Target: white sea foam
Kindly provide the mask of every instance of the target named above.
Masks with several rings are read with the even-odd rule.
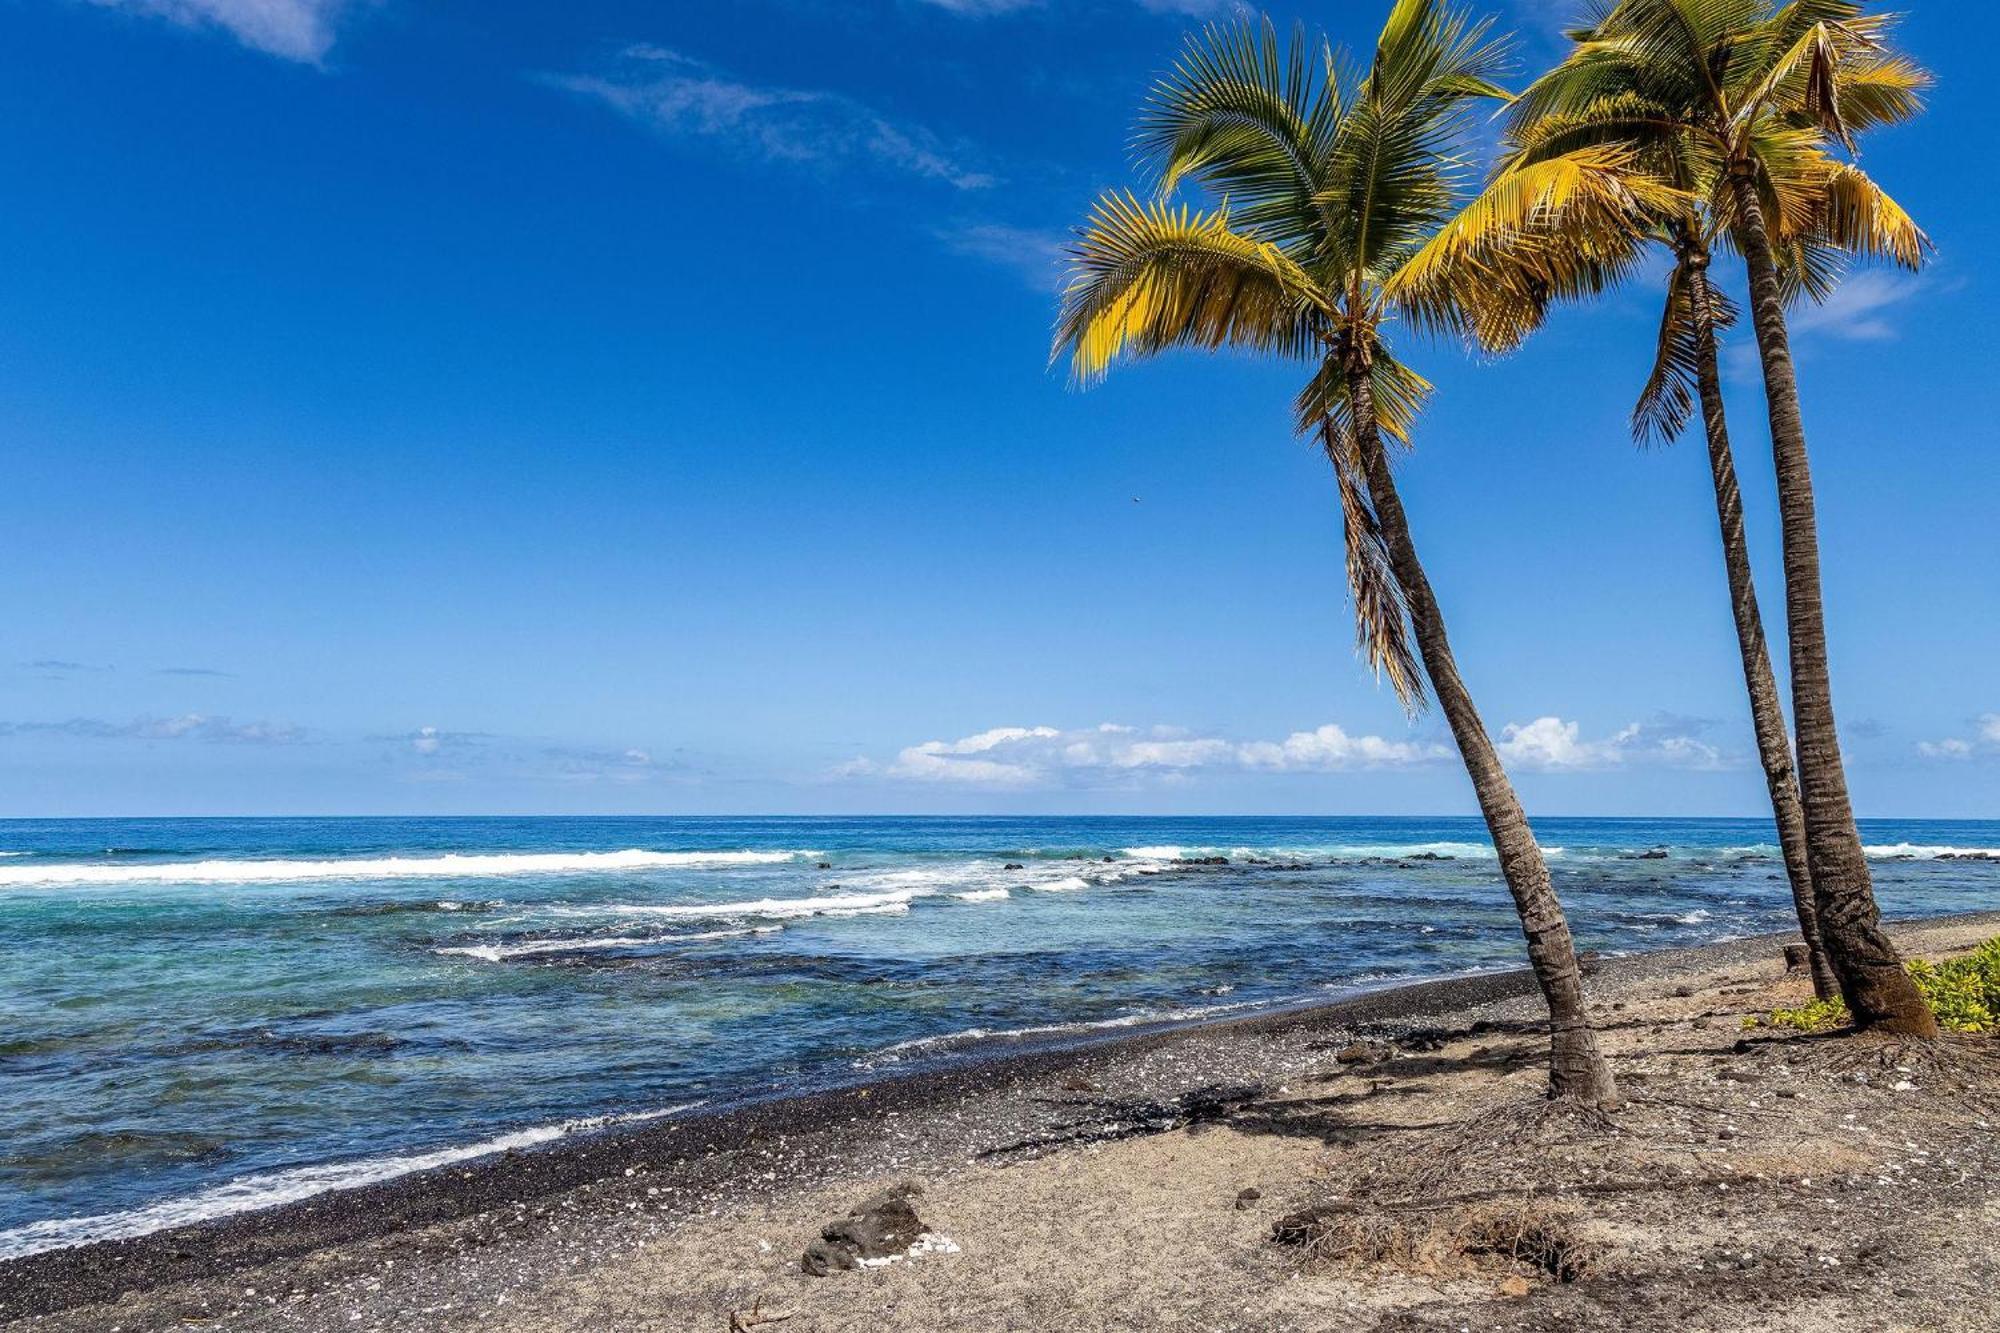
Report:
[[[651,851],[632,849],[607,852],[448,854],[428,857],[397,857],[308,860],[208,860],[194,862],[38,865],[0,868],[0,887],[147,883],[265,883],[357,879],[450,878],[570,874],[657,869],[713,868],[762,864],[777,864],[818,857],[816,851]]]
[[[1395,859],[1424,855],[1462,859],[1496,859],[1497,853],[1489,842],[1431,841],[1415,843],[1376,843],[1247,847],[1168,845],[1139,846],[1122,849],[1124,856],[1166,863],[1222,855],[1235,860],[1286,860],[1320,858],[1336,860]],[[1548,845],[1542,849],[1546,857],[1561,857],[1565,849]]]
[[[657,936],[535,940],[508,945],[475,945],[434,948],[433,954],[467,956],[491,962],[499,962],[514,958],[553,954],[623,949],[699,942],[778,933],[783,928],[778,926],[760,927]]]
[[[619,903],[584,906],[564,906],[550,909],[558,915],[573,916],[654,917],[678,920],[718,920],[756,918],[778,920],[820,916],[848,916],[907,912],[913,899],[936,895],[937,889],[907,889],[880,893],[838,893],[799,898],[776,898],[712,903],[648,904]]]
[[[856,1068],[868,1069],[971,1043],[1014,1040],[1040,1036],[1058,1036],[1157,1024],[1162,1025],[1195,1021],[1232,1012],[1270,1007],[1273,1001],[1246,1001],[1223,1004],[1141,1011],[1109,1019],[994,1029],[976,1027],[936,1036],[911,1039],[889,1045],[854,1061]]]
[[[49,1250],[125,1238],[294,1202],[327,1192],[360,1187],[485,1156],[542,1145],[577,1134],[616,1125],[658,1119],[693,1110],[704,1103],[696,1102],[652,1111],[578,1119],[521,1130],[468,1145],[430,1151],[295,1168],[241,1177],[196,1193],[121,1212],[40,1221],[0,1232],[0,1262]]]
[[[1012,896],[1007,888],[990,888],[957,893],[951,896],[966,902],[979,902],[1005,900]]]
[[[1870,858],[1898,860],[1931,860],[1954,859],[1979,860],[2000,860],[2000,848],[1913,844],[1905,842],[1885,845],[1866,845],[1863,850]]]

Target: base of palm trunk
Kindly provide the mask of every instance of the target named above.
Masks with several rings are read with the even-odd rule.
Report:
[[[1551,1039],[1550,1097],[1598,1108],[1608,1108],[1618,1102],[1617,1088],[1609,1066],[1599,1050],[1595,1032],[1586,1025],[1555,1030]]]
[[[1940,1035],[1934,1014],[1903,965],[1900,955],[1879,927],[1865,922],[1830,924],[1822,918],[1822,938],[1839,976],[1841,991],[1857,1029],[1875,1033],[1928,1038]]]

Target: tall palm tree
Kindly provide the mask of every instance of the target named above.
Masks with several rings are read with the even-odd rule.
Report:
[[[1514,107],[1517,128],[1551,117],[1593,117],[1602,142],[1612,132],[1625,143],[1658,145],[1671,138],[1702,159],[1713,190],[1706,202],[1745,261],[1771,431],[1782,527],[1797,768],[1817,920],[1844,997],[1861,1027],[1924,1036],[1936,1034],[1936,1024],[1881,926],[1870,873],[1849,798],[1832,703],[1813,486],[1786,320],[1783,215],[1813,206],[1786,195],[1798,178],[1793,164],[1835,142],[1849,146],[1858,131],[1914,115],[1927,80],[1922,70],[1886,45],[1888,22],[1845,0],[1618,0],[1601,4],[1563,62],[1528,88]],[[1858,174],[1826,182],[1828,210],[1851,220],[1870,206]]]
[[[1295,405],[1299,431],[1318,439],[1332,464],[1345,524],[1347,566],[1362,652],[1413,710],[1421,706],[1426,678],[1463,757],[1525,934],[1531,964],[1551,1014],[1551,1096],[1602,1106],[1616,1099],[1615,1084],[1588,1022],[1572,938],[1541,850],[1462,677],[1396,485],[1388,447],[1405,444],[1431,385],[1393,354],[1384,327],[1398,313],[1427,325],[1462,332],[1478,320],[1511,321],[1511,292],[1429,286],[1393,302],[1386,289],[1399,270],[1452,215],[1464,192],[1459,149],[1476,101],[1505,96],[1492,80],[1501,51],[1488,26],[1433,0],[1397,0],[1365,69],[1355,70],[1323,40],[1297,33],[1283,45],[1269,23],[1214,27],[1190,41],[1178,66],[1158,84],[1142,117],[1137,142],[1142,161],[1158,175],[1159,201],[1112,193],[1098,200],[1076,247],[1055,341],[1081,381],[1094,380],[1120,357],[1146,357],[1177,348],[1237,348],[1299,360],[1311,371]],[[1634,200],[1608,173],[1563,166],[1542,185],[1580,210],[1630,211]],[[1225,199],[1210,211],[1166,202],[1181,182],[1193,180]]]
[[[1642,235],[1673,256],[1654,363],[1633,414],[1633,435],[1640,443],[1669,443],[1683,432],[1698,406],[1703,420],[1730,598],[1757,746],[1816,991],[1825,1000],[1840,993],[1818,926],[1803,813],[1785,721],[1755,590],[1740,491],[1720,381],[1718,335],[1736,319],[1733,305],[1709,278],[1713,249],[1724,223],[1703,203],[1716,194],[1709,157],[1685,136],[1658,135],[1639,145],[1628,165],[1678,192],[1673,209],[1639,222]],[[1484,277],[1525,263],[1528,282],[1536,281],[1547,247],[1573,243],[1584,249],[1572,262],[1589,262],[1589,250],[1604,238],[1575,235],[1574,220],[1548,210],[1523,212],[1521,195],[1509,188],[1516,173],[1578,154],[1597,159],[1622,135],[1627,102],[1611,97],[1579,113],[1545,116],[1516,128],[1506,144],[1489,190],[1404,270],[1406,280],[1444,264],[1479,265]],[[1910,217],[1855,166],[1812,148],[1766,164],[1784,173],[1776,222],[1785,282],[1800,293],[1824,300],[1840,273],[1839,254],[1885,254],[1911,268],[1921,266],[1930,243]],[[1526,329],[1485,330],[1493,350],[1508,350]]]

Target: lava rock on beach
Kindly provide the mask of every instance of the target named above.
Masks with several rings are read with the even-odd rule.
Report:
[[[802,1271],[814,1276],[829,1276],[832,1272],[862,1269],[866,1261],[881,1261],[907,1254],[927,1231],[909,1200],[923,1191],[918,1183],[911,1181],[898,1184],[859,1203],[845,1217],[823,1227],[820,1239],[808,1245],[801,1260]]]

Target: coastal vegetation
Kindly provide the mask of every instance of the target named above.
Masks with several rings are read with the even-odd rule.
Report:
[[[1671,440],[1701,410],[1733,618],[1759,753],[1819,1001],[1839,999],[1863,1030],[1936,1036],[1933,1011],[1884,932],[1846,786],[1832,706],[1811,473],[1785,311],[1797,298],[1825,299],[1849,256],[1921,265],[1931,245],[1914,220],[1851,160],[1858,134],[1917,114],[1929,76],[1888,45],[1888,21],[1847,0],[1606,0],[1569,37],[1571,50],[1517,96],[1500,87],[1504,48],[1487,23],[1433,0],[1397,0],[1365,66],[1300,32],[1282,44],[1269,20],[1215,26],[1191,40],[1142,113],[1136,144],[1154,198],[1119,192],[1098,199],[1075,245],[1055,343],[1081,382],[1101,376],[1112,362],[1182,348],[1243,350],[1300,362],[1308,377],[1294,404],[1297,431],[1319,443],[1333,466],[1361,653],[1414,713],[1434,694],[1466,765],[1520,917],[1552,1022],[1551,1096],[1602,1104],[1616,1097],[1584,1015],[1576,956],[1546,865],[1457,664],[1395,483],[1388,445],[1408,446],[1431,386],[1390,348],[1389,325],[1504,352],[1531,336],[1557,303],[1587,300],[1634,273],[1653,245],[1673,256],[1654,363],[1632,417],[1640,440]],[[1737,309],[1711,275],[1718,250],[1743,260],[1769,421],[1782,527],[1794,737],[1789,739],[1754,584],[1735,456],[1729,439],[1718,346]],[[1466,189],[1468,132],[1479,105],[1497,107],[1508,131],[1484,189]],[[1175,199],[1190,186],[1208,191],[1206,208]]]
[[[1920,958],[1908,961],[1907,972],[1942,1030],[1959,1033],[1993,1033],[2000,1030],[2000,937],[1993,938],[1969,953],[1937,964]],[[1852,1021],[1847,1005],[1837,996],[1770,1011],[1768,1025],[1808,1032],[1826,1032]],[[1746,1019],[1746,1028],[1760,1025],[1758,1019]]]

